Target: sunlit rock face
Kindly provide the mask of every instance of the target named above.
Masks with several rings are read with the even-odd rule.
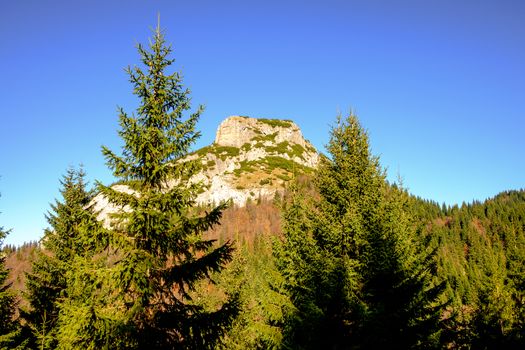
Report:
[[[223,121],[219,126],[216,133],[215,144],[221,146],[230,146],[239,148],[247,143],[251,143],[257,136],[277,134],[273,140],[276,144],[287,141],[292,144],[296,144],[306,148],[313,146],[303,138],[301,131],[297,125],[292,121],[288,120],[268,119],[260,119],[238,116],[230,116]]]
[[[260,198],[270,199],[274,197],[276,193],[283,192],[290,181],[296,176],[310,172],[316,167],[320,157],[312,144],[303,137],[300,128],[293,122],[289,120],[271,119],[259,119],[240,116],[232,116],[225,119],[218,127],[214,144],[203,148],[190,155],[187,159],[200,159],[204,170],[192,180],[200,181],[206,186],[206,190],[198,196],[197,202],[201,204],[217,203],[230,199],[237,205],[242,206],[249,200],[256,200]]]

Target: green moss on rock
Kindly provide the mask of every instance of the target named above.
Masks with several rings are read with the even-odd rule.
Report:
[[[264,123],[273,127],[282,127],[287,128],[292,127],[292,123],[294,123],[290,120],[271,119],[261,118],[262,119],[258,119],[257,118],[258,122]]]
[[[260,134],[262,135],[255,136],[252,140],[257,141],[257,143],[263,142],[261,143],[263,143],[267,141],[271,142],[275,142],[275,139],[278,133],[279,132],[275,132],[275,133],[264,135]]]

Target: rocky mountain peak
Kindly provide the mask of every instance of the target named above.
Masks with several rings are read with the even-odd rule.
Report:
[[[227,146],[240,148],[245,144],[250,142],[255,138],[259,136],[266,136],[276,134],[272,142],[279,143],[285,141],[300,145],[307,148],[307,142],[303,137],[300,129],[293,121],[276,119],[260,119],[241,116],[230,116],[223,121],[219,126],[216,133],[215,144],[221,146]]]
[[[287,185],[295,176],[311,172],[317,165],[319,156],[312,144],[303,137],[300,128],[293,122],[289,120],[273,119],[260,119],[241,116],[230,116],[219,125],[214,143],[193,153],[187,159],[199,159],[202,163],[202,172],[192,180],[201,181],[208,189],[197,197],[197,202],[204,204],[232,199],[235,204],[241,206],[245,204],[247,200],[255,200],[259,198],[273,198],[276,193],[283,192]]]

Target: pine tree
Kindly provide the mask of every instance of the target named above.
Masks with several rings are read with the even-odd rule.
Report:
[[[403,189],[387,188],[385,203],[381,215],[383,219],[380,231],[373,232],[369,235],[365,261],[361,275],[364,276],[363,299],[367,309],[362,333],[366,348],[394,347],[401,348],[436,348],[441,346],[441,336],[443,325],[443,313],[445,305],[441,297],[445,287],[444,282],[437,282],[435,255],[435,251],[430,251],[419,239],[408,205],[408,195]]]
[[[83,169],[76,170],[71,167],[61,181],[60,191],[62,198],[51,205],[51,210],[46,216],[50,227],[45,230],[42,245],[43,249],[38,254],[32,265],[32,272],[27,275],[27,299],[30,305],[30,310],[22,313],[34,336],[34,342],[39,349],[55,349],[57,345],[57,332],[60,307],[59,302],[68,296],[66,292],[69,282],[66,275],[72,270],[74,260],[79,257],[95,253],[95,246],[96,234],[102,229],[89,205],[94,194],[86,189],[85,176]]]
[[[406,196],[402,191],[388,185],[378,159],[370,153],[367,134],[353,114],[346,119],[338,118],[327,147],[330,157],[322,157],[315,180],[319,198],[308,205],[299,192],[285,213],[284,243],[277,253],[278,264],[287,282],[287,288],[297,309],[291,320],[290,347],[315,348],[319,346],[330,348],[371,348],[383,345],[404,348],[415,346],[431,346],[437,335],[441,306],[436,302],[442,287],[433,285],[433,261],[431,253],[419,253],[415,229],[409,218],[409,209],[405,208]]]
[[[15,296],[9,289],[10,285],[6,283],[8,272],[4,265],[5,261],[5,256],[0,256],[0,348],[7,348],[11,343],[16,329],[14,319],[13,321],[15,310]],[[0,227],[0,246],[7,233]]]
[[[229,350],[268,349],[282,349],[282,333],[283,310],[291,305],[286,295],[280,292],[279,288],[282,278],[275,266],[271,248],[271,238],[262,234],[253,238],[239,237],[236,241],[236,249],[234,257],[227,270],[213,276],[216,285],[211,286],[207,283],[201,283],[196,292],[194,299],[201,302],[209,308],[218,303],[222,303],[224,292],[239,293],[240,312],[225,335],[222,343],[216,348]]]
[[[5,267],[6,256],[2,250],[3,242],[8,233],[3,227],[0,227],[0,349],[15,349],[20,343],[20,327],[17,320],[15,318],[15,313],[17,306],[17,302],[15,294],[10,289],[10,285],[7,281],[9,272]]]
[[[172,50],[165,42],[163,33],[157,27],[148,49],[139,44],[138,49],[144,68],[136,67],[127,69],[135,94],[141,100],[136,115],[131,116],[120,109],[120,135],[124,142],[121,156],[103,146],[103,153],[114,175],[127,187],[128,191],[118,191],[110,186],[98,185],[99,190],[111,203],[123,209],[113,217],[110,235],[111,248],[117,258],[112,268],[112,283],[118,296],[113,302],[120,314],[116,332],[129,341],[122,347],[147,349],[166,348],[211,348],[223,333],[236,311],[236,299],[232,298],[218,309],[209,311],[191,301],[190,293],[198,281],[208,277],[211,272],[221,270],[226,262],[231,260],[233,248],[229,242],[213,249],[214,241],[204,239],[201,234],[219,223],[225,204],[201,214],[194,201],[202,185],[188,181],[199,169],[199,161],[183,160],[199,135],[195,128],[203,106],[185,116],[190,107],[189,90],[183,87],[180,74],[165,72],[175,61],[169,57]]]
[[[301,190],[297,190],[283,214],[284,223],[283,232],[285,238],[283,242],[275,246],[276,264],[285,280],[284,286],[294,307],[287,310],[287,318],[284,329],[284,344],[286,348],[307,349],[330,348],[348,348],[352,335],[353,320],[357,318],[356,292],[358,280],[356,273],[356,261],[329,249],[324,249],[318,235],[317,215],[320,213],[313,203],[309,202]]]

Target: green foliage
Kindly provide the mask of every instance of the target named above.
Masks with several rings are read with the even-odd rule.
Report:
[[[0,349],[8,348],[14,341],[14,337],[16,333],[17,325],[14,320],[13,320],[16,306],[15,301],[15,295],[9,289],[10,285],[6,283],[8,272],[4,265],[5,261],[5,256],[1,255],[0,258]],[[0,247],[2,244],[3,240],[7,234],[0,226]]]
[[[269,142],[273,143],[278,133],[279,132],[274,132],[276,133],[268,134],[262,134],[255,136],[252,140],[257,142],[255,146],[257,148],[265,147],[264,144],[265,142]]]
[[[262,186],[266,185],[271,183],[271,180],[268,178],[264,178],[266,179],[262,179],[259,181],[259,185]]]
[[[271,119],[259,118],[261,119],[257,119],[257,121],[271,126],[274,127],[279,127],[288,128],[292,126],[292,122],[293,121],[289,120]]]
[[[215,145],[214,147],[213,145],[213,153],[214,153],[220,158],[224,161],[227,158],[235,157],[239,155],[240,150],[236,147],[226,146],[219,146]]]
[[[285,279],[285,287],[295,307],[288,310],[285,331],[285,346],[290,348],[311,349],[326,347],[344,346],[347,333],[345,323],[341,321],[341,316],[345,315],[352,309],[352,301],[345,297],[352,291],[344,286],[351,287],[353,279],[352,262],[345,258],[341,259],[330,252],[320,248],[315,239],[313,229],[315,225],[313,218],[309,215],[311,207],[301,193],[297,192],[284,213],[284,224],[283,231],[285,239],[282,244],[276,244],[275,250],[277,267]]]
[[[296,163],[293,161],[277,156],[268,156],[262,159],[262,163],[267,166],[267,170],[271,172],[272,171],[277,168],[285,170],[293,174],[298,173],[310,173],[311,169]]]
[[[189,294],[200,280],[208,278],[212,272],[218,272],[231,259],[233,248],[229,242],[214,248],[214,241],[202,238],[202,233],[219,223],[225,204],[201,214],[194,207],[195,199],[201,188],[200,184],[192,184],[187,180],[199,170],[200,160],[176,162],[186,156],[199,135],[195,128],[203,107],[185,117],[190,107],[189,90],[182,87],[180,73],[167,73],[166,69],[174,62],[168,57],[172,49],[166,45],[162,34],[158,28],[148,50],[139,45],[138,50],[146,70],[138,67],[127,70],[140,103],[136,116],[130,116],[122,110],[119,115],[121,128],[119,134],[125,143],[120,157],[104,146],[103,153],[115,176],[129,184],[130,192],[121,192],[99,183],[98,189],[109,201],[122,209],[113,217],[110,235],[110,248],[117,258],[104,273],[94,277],[92,282],[103,286],[101,294],[82,314],[89,324],[68,333],[75,334],[74,344],[87,348],[105,345],[114,348],[211,348],[219,339],[237,311],[237,300],[232,296],[214,310],[207,310],[192,301]],[[230,156],[239,152],[237,148],[213,146],[219,156]],[[108,290],[114,291],[115,298],[108,298]],[[89,293],[98,296],[98,289]],[[176,184],[168,188],[168,182]]]
[[[70,263],[70,268],[65,274],[68,283],[64,293],[67,297],[62,299],[59,304],[60,311],[57,330],[58,349],[128,349],[138,347],[138,342],[134,338],[124,336],[131,333],[130,325],[125,322],[126,316],[120,297],[113,288],[112,278],[115,278],[114,272],[108,263],[107,252],[89,259],[81,256],[75,257]]]
[[[213,145],[209,145],[211,146],[206,146],[194,152],[193,154],[197,154],[200,158],[204,157],[208,154],[212,154],[223,161],[229,158],[238,156],[240,152],[240,149],[236,147]]]
[[[304,159],[303,155],[305,151],[305,150],[301,145],[297,144],[293,144],[292,146],[291,144],[292,151],[290,157],[298,157],[302,159]],[[315,152],[315,151],[316,150],[312,151]]]
[[[277,174],[276,177],[284,181],[289,181],[293,180],[293,178],[285,174]]]
[[[289,144],[287,141],[283,141],[273,146],[269,146],[265,148],[267,152],[278,153],[283,154],[287,152]]]
[[[299,158],[304,159],[303,152],[304,154],[305,150],[301,145],[296,144],[290,145],[290,142],[284,141],[279,143],[274,146],[265,146],[266,152],[270,153],[274,153],[280,155],[286,154],[292,159],[296,157]]]
[[[242,161],[239,163],[240,167],[236,169],[234,169],[233,173],[236,177],[240,177],[242,173],[250,173],[254,172],[257,168],[259,164],[259,162],[255,161]]]
[[[438,251],[438,274],[448,281],[445,295],[452,301],[448,312],[457,316],[448,325],[450,333],[449,343],[454,347],[461,348],[473,347],[482,349],[499,348],[521,348],[525,345],[524,332],[525,316],[524,312],[525,298],[525,286],[523,282],[525,259],[525,234],[524,230],[525,206],[525,196],[523,190],[503,193],[484,203],[475,202],[468,205],[449,207],[444,206],[438,211],[435,204],[424,210],[425,204],[416,204],[419,208],[419,219],[426,230],[425,234]]]
[[[238,293],[242,311],[233,323],[232,328],[225,334],[224,343],[218,348],[225,349],[280,349],[282,341],[283,315],[283,310],[288,307],[292,307],[287,297],[279,291],[279,287],[282,282],[282,278],[275,267],[272,253],[271,242],[268,236],[257,236],[252,243],[241,237],[237,238],[238,248],[233,260],[226,271],[220,274],[214,274],[213,278],[217,287],[204,283],[197,288],[194,298],[200,300],[209,307],[221,302],[223,298],[220,289],[225,290],[229,293]]]
[[[317,152],[317,150],[309,143],[307,143],[306,147],[307,151],[313,153]]]
[[[3,242],[9,231],[4,230],[4,228],[0,226],[0,349],[22,349],[28,344],[24,340],[24,336],[18,320],[15,316],[17,305],[16,295],[10,288],[10,283],[7,283],[9,272],[5,267],[6,256],[3,250]]]
[[[370,155],[367,133],[361,128],[356,117],[351,114],[346,120],[338,119],[338,125],[332,129],[330,141],[327,147],[331,157],[322,157],[315,179],[315,184],[320,198],[316,200],[309,199],[298,189],[284,213],[284,242],[276,248],[277,264],[286,281],[286,288],[297,311],[288,315],[287,346],[297,348],[378,348],[388,346],[396,348],[431,347],[437,344],[441,306],[438,300],[442,287],[433,283],[433,258],[419,242],[410,217],[407,194],[387,185],[377,157]]]
[[[78,170],[70,168],[61,181],[61,189],[62,201],[57,200],[51,206],[52,211],[48,213],[47,218],[50,228],[45,231],[42,241],[43,250],[38,251],[37,257],[33,263],[31,273],[27,275],[27,293],[26,297],[30,306],[30,310],[21,312],[27,325],[31,329],[36,347],[40,349],[55,349],[58,345],[57,333],[60,315],[66,315],[66,310],[61,308],[61,300],[74,297],[67,292],[71,286],[72,281],[69,277],[76,272],[73,262],[82,257],[87,259],[98,250],[98,245],[104,244],[102,228],[95,215],[89,206],[94,194],[86,189],[85,174],[82,169]]]
[[[214,145],[210,145],[201,148],[191,154],[195,154],[202,158],[205,156],[209,153],[215,153],[213,152],[214,148]]]
[[[281,169],[287,172],[293,176],[296,176],[302,174],[311,174],[313,171],[313,169],[297,163],[292,160],[288,159],[278,156],[268,156],[257,160],[249,161],[244,161],[240,162],[240,167],[234,170],[233,172],[236,177],[239,177],[243,174],[251,173],[257,170],[264,170],[267,174],[271,174],[275,169]]]
[[[380,348],[525,349],[525,190],[505,192],[485,202],[450,206],[408,195],[401,185],[387,183],[378,158],[371,154],[368,136],[356,117],[338,118],[327,146],[329,157],[322,156],[316,171],[282,156],[304,158],[304,153],[316,151],[309,143],[306,148],[286,141],[276,143],[277,132],[265,135],[255,127],[254,145],[246,142],[241,148],[212,145],[193,152],[200,159],[184,160],[199,135],[195,128],[203,107],[191,113],[189,89],[183,88],[181,74],[166,72],[173,62],[161,31],[157,29],[148,49],[138,45],[142,66],[127,69],[134,92],[140,101],[136,114],[129,115],[120,109],[120,135],[124,142],[121,156],[104,147],[106,162],[126,192],[99,183],[97,189],[119,212],[110,216],[111,229],[102,228],[91,205],[94,193],[86,189],[84,171],[69,169],[61,182],[61,200],[56,200],[47,216],[49,224],[26,282],[28,309],[21,309],[22,323],[17,317],[17,298],[7,281],[6,254],[22,254],[14,246],[1,247],[7,232],[0,226],[0,349],[212,349],[373,349]],[[283,207],[283,235],[272,241],[263,236],[239,239],[236,252],[229,241],[219,244],[204,234],[219,225],[225,205],[203,209],[195,206],[195,199],[205,188],[188,180],[200,170],[215,167],[217,161],[205,158],[210,153],[223,161],[253,148],[262,148],[271,155],[255,161],[243,161],[233,173],[238,177],[255,172],[267,173],[258,185],[272,185],[274,180],[298,180],[282,198],[278,192],[273,202]],[[236,226],[247,226],[256,221],[250,197],[249,208]],[[271,127],[293,127],[291,120],[258,119]],[[315,173],[313,184],[297,175]]]

